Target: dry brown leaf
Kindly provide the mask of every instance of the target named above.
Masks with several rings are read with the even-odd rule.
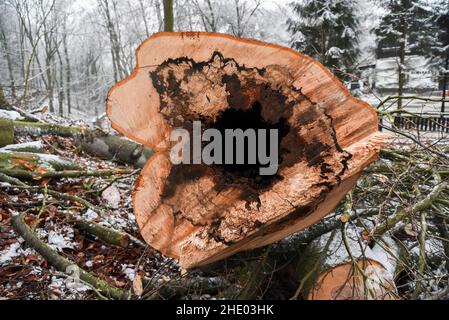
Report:
[[[342,214],[340,217],[341,222],[345,223],[349,221],[349,215],[347,214]]]
[[[114,278],[114,282],[115,286],[120,287],[124,287],[126,284],[126,282],[115,279]]]
[[[136,295],[140,297],[143,293],[143,289],[142,276],[139,274],[138,274],[134,277],[133,282],[133,290]]]
[[[167,275],[162,275],[161,277],[165,282],[169,282],[170,281],[170,277],[166,276]]]
[[[25,263],[27,264],[31,261],[39,262],[39,257],[35,254],[28,254],[26,257]]]
[[[374,177],[379,181],[384,184],[387,184],[389,182],[389,178],[385,175],[377,173],[374,173],[373,176]]]
[[[418,232],[416,231],[411,223],[409,223],[405,225],[404,230],[406,234],[411,236],[414,237],[418,236]]]
[[[363,240],[368,241],[370,239],[370,235],[368,231],[367,230],[363,230],[361,233],[361,236]]]

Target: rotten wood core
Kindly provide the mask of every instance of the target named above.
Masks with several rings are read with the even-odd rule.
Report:
[[[216,261],[239,251],[265,245],[279,240],[318,221],[334,208],[356,181],[360,171],[377,157],[384,136],[377,131],[377,117],[372,107],[352,97],[344,86],[319,63],[288,48],[218,34],[204,33],[157,33],[143,43],[137,52],[137,65],[133,75],[112,88],[108,96],[107,110],[114,128],[130,138],[150,146],[159,152],[149,160],[137,182],[134,197],[135,214],[143,237],[152,246],[169,256],[179,259],[182,265],[188,268]],[[181,127],[192,133],[194,121],[202,121],[202,129],[215,128],[222,132],[226,129],[278,129],[279,168],[274,176],[259,176],[260,163],[240,165],[172,164],[169,159],[169,150],[174,143],[169,140],[171,129]]]

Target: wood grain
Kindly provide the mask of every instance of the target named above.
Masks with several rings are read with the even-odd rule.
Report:
[[[183,267],[188,268],[213,262],[237,252],[275,242],[320,220],[333,209],[356,182],[361,170],[377,158],[384,136],[379,132],[376,113],[371,106],[351,96],[347,89],[324,67],[316,61],[289,48],[215,33],[157,33],[145,41],[137,50],[137,64],[132,75],[114,86],[108,94],[107,112],[114,128],[129,138],[154,148],[158,153],[152,157],[142,171],[135,188],[133,200],[136,218],[142,234],[147,243],[169,256],[178,259]],[[213,127],[224,113],[230,109],[246,112],[254,108],[256,102],[259,107],[262,121],[272,125],[284,122],[287,129],[280,143],[281,162],[276,176],[261,182],[261,178],[241,176],[220,166],[192,165],[171,165],[168,154],[172,143],[169,139],[172,128],[181,127],[191,131],[193,121],[200,120],[208,127]]]

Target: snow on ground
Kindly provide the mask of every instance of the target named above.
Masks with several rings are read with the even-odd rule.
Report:
[[[11,261],[14,257],[20,256],[21,245],[17,242],[18,243],[14,243],[11,245],[6,249],[0,252],[0,265],[2,265],[6,263]]]
[[[29,247],[15,232],[11,224],[11,216],[26,211],[26,221],[32,226],[43,204],[46,204],[35,229],[37,236],[64,257],[76,263],[81,267],[114,285],[127,290],[132,287],[132,280],[137,273],[150,278],[156,275],[166,275],[174,279],[181,273],[178,264],[151,249],[114,247],[77,228],[74,222],[67,220],[67,215],[81,216],[85,219],[108,227],[127,232],[136,238],[140,237],[133,211],[131,195],[137,174],[111,183],[113,177],[92,177],[51,179],[45,182],[51,188],[60,192],[79,196],[91,202],[100,209],[98,212],[85,208],[74,202],[62,201],[49,195],[36,194],[2,183],[0,189],[0,200],[4,203],[0,209],[0,298],[43,299],[98,299],[97,295],[85,284],[73,283],[73,279],[51,267],[39,254]],[[45,152],[55,152],[47,144],[52,144],[63,156],[76,162],[83,168],[87,168],[92,170],[117,168],[117,164],[92,157],[75,148],[72,139],[50,136],[44,136],[37,139],[21,138],[16,141],[26,146],[42,143]],[[98,194],[92,192],[103,188],[110,186]],[[37,184],[41,181],[29,181],[30,184]],[[85,127],[85,122],[77,125]]]
[[[11,111],[0,109],[0,118],[4,119],[15,120],[23,120],[23,118],[19,113],[15,111]]]
[[[0,147],[0,151],[11,151],[27,149],[28,148],[39,149],[44,147],[44,144],[40,141],[29,141],[31,142],[27,142],[10,145],[5,146],[1,148]],[[1,115],[0,117],[1,119]]]

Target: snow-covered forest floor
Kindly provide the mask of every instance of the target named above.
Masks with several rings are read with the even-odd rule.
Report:
[[[73,222],[68,221],[66,212],[75,216],[79,215],[88,221],[92,221],[104,226],[127,232],[135,237],[139,237],[133,214],[131,194],[137,173],[108,177],[45,179],[39,180],[34,183],[66,194],[79,196],[101,209],[94,211],[71,201],[66,201],[44,194],[35,194],[30,191],[16,188],[5,182],[0,182],[0,199],[1,203],[0,218],[0,297],[6,299],[73,299],[98,298],[88,285],[70,279],[63,273],[57,271],[32,249],[28,247],[14,231],[11,224],[11,215],[28,212],[27,223],[33,226],[38,236],[63,256],[75,262],[84,269],[94,273],[120,288],[129,288],[136,274],[150,278],[156,274],[168,278],[179,277],[179,269],[175,262],[162,256],[149,248],[122,248],[105,243],[88,234],[82,232],[75,227]],[[73,144],[72,139],[45,135],[38,138],[24,137],[17,139],[16,143],[39,142],[44,146],[43,153],[56,154],[74,160],[83,168],[91,170],[117,168],[117,164],[109,161],[103,161],[78,150]],[[130,166],[118,166],[129,170]]]

